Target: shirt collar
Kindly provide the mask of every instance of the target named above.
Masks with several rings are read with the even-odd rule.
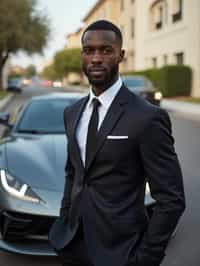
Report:
[[[105,108],[109,108],[113,100],[120,89],[122,85],[122,81],[120,76],[117,81],[109,88],[106,90],[101,94],[97,97],[94,94],[91,87],[90,89],[88,106],[91,107],[92,102],[93,98],[97,98],[100,101],[101,105],[105,107]]]

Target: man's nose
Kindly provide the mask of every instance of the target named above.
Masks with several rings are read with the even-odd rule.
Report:
[[[102,55],[100,51],[96,50],[93,55],[92,58],[92,62],[95,63],[102,63],[103,59]]]

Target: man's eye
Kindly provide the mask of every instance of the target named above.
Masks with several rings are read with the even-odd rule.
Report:
[[[104,48],[103,51],[104,54],[111,54],[112,53],[112,49],[110,48]]]
[[[92,53],[92,49],[88,48],[84,48],[83,51],[85,54],[89,54]]]

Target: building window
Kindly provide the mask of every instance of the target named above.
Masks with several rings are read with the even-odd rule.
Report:
[[[172,19],[173,23],[174,23],[181,20],[182,18],[182,17],[183,1],[181,0],[175,0],[174,3],[173,10]]]
[[[134,38],[135,28],[135,22],[134,18],[131,18],[131,38],[133,39]]]
[[[175,54],[176,62],[177,65],[183,65],[184,63],[184,53],[182,52],[178,53]]]
[[[158,58],[154,57],[152,59],[152,64],[153,68],[157,68],[157,59]]]
[[[161,29],[163,25],[163,8],[164,7],[160,6],[157,11],[158,13],[158,19],[155,25],[156,29]]]
[[[120,4],[120,8],[122,12],[124,9],[124,0],[121,0]]]
[[[168,63],[168,56],[165,54],[163,57],[164,66],[165,65],[169,64]]]
[[[159,29],[163,28],[163,27],[167,20],[167,4],[166,0],[159,0],[161,1],[157,1],[150,7],[149,12],[149,27],[150,31],[158,30]]]

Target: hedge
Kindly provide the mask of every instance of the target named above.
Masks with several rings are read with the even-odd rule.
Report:
[[[192,82],[192,70],[189,66],[181,65],[170,65],[159,68],[143,70],[144,71],[133,71],[124,73],[122,74],[135,75],[141,75],[145,76],[151,80],[156,88],[157,88],[164,94],[162,95],[166,97],[183,96],[189,96],[191,92]]]

